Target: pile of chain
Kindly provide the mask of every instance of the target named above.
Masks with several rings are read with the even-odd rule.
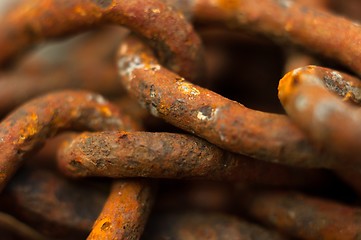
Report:
[[[361,239],[361,156],[361,128],[357,125],[361,118],[361,81],[361,26],[356,22],[361,13],[361,3],[355,0],[129,0],[1,0],[0,5],[0,184],[0,239],[155,239]]]

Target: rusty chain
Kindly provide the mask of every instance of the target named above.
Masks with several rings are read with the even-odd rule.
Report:
[[[361,40],[361,27],[357,22],[361,7],[357,1],[313,0],[129,0],[63,0],[15,1],[5,0],[0,6],[0,149],[0,236],[8,239],[154,239],[359,239],[361,235],[361,209],[360,158],[361,144],[358,124],[361,99],[361,51],[358,44]]]

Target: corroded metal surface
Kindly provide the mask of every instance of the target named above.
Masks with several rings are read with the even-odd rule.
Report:
[[[264,160],[304,166],[319,166],[325,161],[333,157],[318,151],[305,136],[286,116],[257,111],[247,108],[239,103],[225,98],[210,90],[194,85],[178,75],[161,66],[155,58],[150,49],[134,36],[124,40],[119,50],[118,65],[123,84],[154,116],[160,117],[172,124],[182,129],[199,136],[227,150]]]
[[[314,66],[309,66],[289,72],[280,82],[279,89],[279,97],[286,111],[293,120],[317,143],[321,144],[330,151],[335,153],[344,161],[337,163],[331,163],[344,165],[345,161],[352,161],[353,167],[358,167],[360,160],[361,143],[359,137],[361,133],[361,129],[358,127],[361,117],[358,106],[353,106],[346,102],[351,102],[358,105],[361,101],[361,85],[360,80],[334,70],[322,68]],[[341,98],[345,98],[343,102]]]
[[[173,70],[190,79],[197,79],[201,71],[202,50],[199,39],[193,30],[192,26],[185,21],[182,15],[174,11],[161,1],[157,0],[145,0],[141,1],[133,0],[126,1],[116,0],[79,0],[70,2],[65,0],[44,0],[40,1],[18,1],[7,13],[2,16],[0,28],[3,30],[0,36],[0,45],[8,47],[2,49],[0,56],[0,63],[4,63],[11,57],[29,47],[33,44],[50,38],[61,37],[105,24],[115,24],[126,26],[148,39],[151,44],[156,47],[160,56]]]
[[[183,11],[192,13],[195,19],[199,21],[208,23],[219,24],[224,27],[241,30],[248,30],[265,35],[282,42],[286,41],[303,47],[333,59],[335,59],[348,66],[359,75],[361,75],[361,59],[360,57],[361,51],[357,44],[361,39],[361,30],[360,25],[346,18],[333,14],[328,11],[319,9],[314,2],[311,7],[306,1],[274,0],[264,0],[258,1],[246,0],[242,1],[232,0],[195,0],[191,1],[185,1],[189,4],[183,5]]]
[[[100,215],[93,225],[92,231],[87,239],[139,239],[143,232],[154,198],[154,187],[151,182],[142,180],[122,180],[113,182],[111,193]]]
[[[225,151],[199,138],[190,135],[165,133],[131,132],[100,132],[96,133],[85,133],[68,140],[60,149],[58,156],[59,166],[65,173],[74,177],[97,176],[103,176],[115,178],[140,177],[183,179],[203,179],[223,181],[243,181],[278,186],[320,186],[330,179],[320,171],[301,169],[259,161],[240,155]]]
[[[58,131],[68,129],[79,130],[86,129],[93,130],[129,129],[133,127],[134,123],[127,117],[121,117],[121,112],[113,105],[108,102],[100,95],[84,91],[65,91],[40,97],[26,104],[13,112],[0,123],[0,137],[1,141],[0,146],[0,189],[2,189],[6,183],[20,165],[26,154],[35,150],[41,146],[47,138],[55,135]]]
[[[361,177],[359,128],[360,80],[351,75],[361,76],[360,48],[361,30],[359,23],[360,1],[313,0],[129,0],[41,0],[37,1],[15,0],[1,0],[0,6],[0,191],[0,237],[6,239],[107,239],[358,239],[361,235],[360,218]],[[55,46],[46,46],[51,40],[57,40]],[[66,133],[53,139],[59,133]]]

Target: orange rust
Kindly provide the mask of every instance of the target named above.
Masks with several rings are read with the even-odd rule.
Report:
[[[0,172],[4,177],[0,183],[0,190],[4,187],[6,183],[20,165],[26,154],[36,150],[41,146],[48,137],[54,136],[57,132],[68,129],[78,129],[101,130],[112,129],[114,130],[122,128],[124,129],[137,128],[136,123],[132,122],[127,116],[121,116],[121,110],[107,102],[102,96],[90,92],[82,91],[64,91],[43,96],[33,100],[16,110],[1,122],[0,137],[1,141],[0,144]]]
[[[104,106],[100,108],[100,110],[105,117],[111,117],[112,115],[112,113],[108,106]]]
[[[217,0],[217,5],[224,10],[222,11],[233,11],[238,8],[240,3],[239,2],[238,0]]]
[[[249,30],[251,32],[259,33],[276,40],[286,41],[309,50],[338,61],[347,66],[361,76],[361,51],[358,44],[361,40],[361,30],[358,24],[348,19],[338,16],[324,8],[326,2],[315,3],[309,4],[308,1],[302,0],[297,1],[291,0],[261,0],[257,1],[249,0],[234,1],[212,0],[195,0],[189,1],[183,7],[183,11],[188,12],[192,12],[193,18],[206,24],[215,23],[229,29]]]
[[[359,154],[359,142],[355,135],[361,135],[355,124],[342,121],[345,114],[357,122],[359,118],[355,106],[361,102],[360,85],[352,81],[345,83],[345,76],[338,72],[322,72],[313,66],[288,75],[280,85],[280,96],[287,105],[296,102],[296,107],[304,110],[294,121],[291,117],[251,110],[240,104],[189,82],[203,71],[195,67],[200,59],[197,48],[192,48],[192,32],[177,28],[175,15],[182,19],[183,15],[177,12],[169,13],[167,5],[146,5],[156,0],[133,1],[107,0],[79,0],[72,2],[61,0],[41,0],[27,5],[40,3],[38,8],[29,14],[22,9],[10,11],[11,16],[16,16],[14,23],[1,21],[0,46],[2,37],[10,39],[9,46],[5,45],[2,53],[6,62],[25,47],[38,42],[104,24],[130,22],[134,31],[148,40],[147,44],[159,50],[155,54],[136,40],[127,40],[123,43],[118,64],[124,86],[151,113],[190,133],[195,134],[227,150],[223,150],[205,141],[187,135],[160,133],[116,132],[84,133],[64,149],[68,150],[66,164],[76,174],[114,177],[199,178],[227,181],[247,180],[236,184],[237,191],[251,187],[254,182],[269,185],[313,188],[323,194],[324,172],[277,165],[278,163],[315,168],[325,167],[331,168],[356,187],[360,192],[359,176],[360,162],[356,159]],[[360,74],[359,27],[324,10],[314,10],[321,1],[299,0],[262,0],[258,1],[190,0],[174,3],[179,6],[194,5],[193,12],[200,28],[208,24],[225,26],[230,29],[244,29],[304,47],[334,58]],[[6,182],[18,165],[8,167],[8,159],[17,164],[49,137],[64,129],[89,130],[124,130],[128,122],[130,130],[134,130],[136,123],[118,118],[118,113],[101,98],[88,96],[84,98],[70,98],[50,104],[40,103],[37,107],[15,112],[11,121],[7,118],[0,131],[0,180]],[[279,202],[263,193],[254,193],[248,203],[244,193],[242,202],[245,209],[251,201],[250,216],[264,215],[258,221],[278,229],[279,233],[307,239],[332,238],[359,238],[359,212],[350,207],[341,207],[319,201],[289,201],[281,196]],[[89,237],[96,239],[139,239],[143,229],[154,194],[149,182],[119,179],[114,182],[111,194]],[[172,218],[166,218],[165,223],[172,223],[168,228],[162,223],[162,230],[151,236],[157,239],[164,237],[164,230],[172,231],[165,237],[182,236],[179,238],[241,238],[245,232],[245,238],[274,239],[265,228],[254,232],[252,226],[245,224],[245,228],[226,217],[203,214],[187,216],[179,214]],[[328,132],[315,121],[308,124],[317,131],[306,132],[298,122],[311,116],[327,119],[340,126]],[[333,96],[326,91],[319,91],[322,77],[325,84],[342,97],[345,104],[338,108],[336,98],[321,102],[319,97]],[[78,58],[63,69],[55,66],[41,79],[48,80],[55,74],[62,80],[64,69],[77,65],[83,58]],[[82,66],[82,71],[90,74],[103,63],[100,56],[97,63]],[[154,56],[166,61],[173,72],[161,66]],[[16,78],[29,77],[28,71],[17,75],[8,75]],[[134,113],[144,121],[148,121],[146,113]],[[164,126],[163,130],[179,131],[159,121]],[[315,104],[315,110],[304,109],[310,102]],[[181,192],[171,197],[178,198],[178,204],[182,204]],[[336,133],[340,136],[332,145],[328,145]],[[118,193],[122,183],[125,190],[126,196]],[[339,144],[342,139],[353,139],[356,143],[348,142]],[[320,137],[329,141],[325,144],[314,139]],[[160,24],[157,20],[163,17],[168,24]],[[95,102],[96,106],[84,104],[88,100]],[[250,77],[251,86],[259,84]],[[239,156],[234,153],[241,153],[255,158]],[[119,13],[126,13],[124,17],[117,17]],[[80,73],[69,78],[82,77]],[[18,119],[24,120],[25,124],[19,124]],[[263,76],[268,75],[268,71],[262,71]],[[55,84],[52,88],[66,86]],[[345,224],[339,216],[345,216]],[[38,74],[30,77],[37,80]],[[356,133],[349,133],[355,127]],[[99,45],[107,45],[100,40]],[[17,82],[13,86],[23,86]],[[229,205],[227,210],[235,210]],[[284,239],[276,234],[276,239]],[[305,91],[310,97],[303,95]],[[80,147],[81,151],[73,150]]]
[[[301,187],[310,188],[322,186],[331,180],[322,171],[294,168],[260,161],[225,151],[203,140],[193,136],[181,134],[165,133],[130,132],[100,132],[96,133],[85,133],[69,138],[69,141],[58,150],[58,166],[64,173],[73,177],[80,177],[95,176],[117,178],[137,177],[183,179],[201,179],[234,182],[245,182],[265,185]]]
[[[25,0],[21,0],[17,5],[13,6],[1,18],[0,28],[3,30],[0,36],[0,45],[7,47],[0,53],[0,63],[4,63],[16,54],[18,54],[36,43],[45,39],[50,39],[65,36],[71,33],[80,32],[102,25],[115,24],[129,27],[133,31],[149,40],[149,43],[155,47],[160,58],[167,62],[166,64],[175,71],[190,79],[197,80],[202,72],[203,66],[202,55],[203,57],[203,51],[200,40],[190,24],[184,19],[183,15],[175,11],[160,0],[126,1],[116,0],[107,1],[97,0],[80,0],[68,2],[67,0],[41,0],[29,3]],[[151,9],[156,11],[147,11]]]
[[[15,144],[21,145],[22,144],[28,139],[33,137],[33,136],[39,132],[39,126],[38,117],[36,114],[32,113],[30,116],[26,117],[25,122],[26,120],[27,124],[24,129],[20,129],[19,134],[20,132],[19,137],[14,143]]]
[[[230,151],[264,160],[287,164],[312,167],[327,166],[329,161],[333,161],[333,156],[314,147],[307,138],[289,118],[280,115],[251,110],[240,104],[223,97],[213,92],[190,83],[178,75],[162,67],[154,71],[145,70],[143,62],[153,58],[152,63],[158,64],[150,50],[140,41],[133,37],[128,37],[121,45],[119,49],[120,74],[122,82],[127,89],[154,115],[164,119],[173,125],[199,136],[220,147]],[[144,57],[145,53],[149,57]]]
[[[100,215],[94,224],[91,233],[87,239],[139,239],[143,231],[144,226],[150,212],[150,207],[152,206],[153,196],[152,184],[148,182],[148,183],[142,180],[121,180],[114,182],[109,196]]]
[[[287,96],[291,94],[293,90],[295,84],[298,84],[296,83],[295,83],[297,76],[293,76],[294,74],[292,71],[287,73],[286,74],[286,75],[280,80],[278,88],[278,97],[284,99],[285,102],[287,102]]]
[[[359,80],[345,74],[329,69],[313,66],[308,66],[303,68],[297,69],[289,73],[280,81],[279,88],[279,97],[283,106],[294,122],[298,124],[310,137],[316,143],[324,147],[329,151],[335,153],[342,161],[329,162],[334,167],[343,167],[345,162],[351,162],[353,167],[359,168],[361,165],[359,158],[361,146],[358,139],[361,133],[361,128],[359,128],[358,119],[361,119],[359,112],[359,108],[344,101],[339,97],[351,99],[356,103],[360,103],[361,91],[361,84]]]

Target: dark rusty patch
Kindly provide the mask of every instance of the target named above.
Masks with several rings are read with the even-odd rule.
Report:
[[[297,76],[294,76],[291,82],[291,86],[293,87],[297,87],[298,86],[300,82],[299,75],[295,75]]]
[[[120,134],[119,139],[123,139],[128,137],[128,135],[125,131],[124,133]]]
[[[69,165],[75,168],[77,168],[81,167],[81,163],[79,163],[79,162],[75,160],[71,160],[69,163]]]
[[[101,230],[105,231],[109,229],[111,225],[111,223],[110,222],[106,222],[102,224],[104,225],[101,226]]]
[[[208,106],[203,106],[205,107],[202,107],[198,110],[203,114],[201,115],[208,117],[206,118],[211,118],[213,110],[212,107]]]
[[[103,8],[106,8],[110,6],[113,1],[111,0],[92,0],[95,4]]]

